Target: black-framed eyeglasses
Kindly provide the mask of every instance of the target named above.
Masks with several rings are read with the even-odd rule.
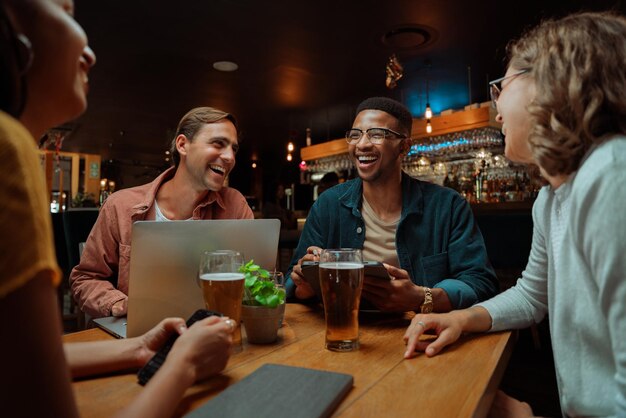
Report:
[[[509,75],[493,80],[489,82],[490,92],[490,97],[492,102],[492,106],[496,109],[496,104],[499,97],[502,91],[501,83],[505,80],[514,78],[530,71],[528,69],[524,69]]]
[[[346,141],[350,144],[357,144],[360,140],[364,133],[365,133],[368,140],[373,144],[378,145],[382,143],[386,139],[402,139],[406,138],[406,136],[387,128],[370,128],[364,131],[358,128],[354,128],[346,132]]]

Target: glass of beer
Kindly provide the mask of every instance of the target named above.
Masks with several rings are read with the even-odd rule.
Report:
[[[362,260],[362,254],[360,249],[326,249],[321,252],[319,267],[319,276],[326,321],[326,329],[325,348],[334,351],[350,351],[357,350],[359,346],[358,312],[364,277],[364,268]]]
[[[235,321],[237,327],[233,333],[233,348],[241,347],[241,328],[240,324],[242,299],[244,290],[244,274],[238,271],[244,263],[243,255],[237,251],[227,250],[205,251],[201,257],[199,269],[199,284],[202,289],[206,309],[219,312]]]

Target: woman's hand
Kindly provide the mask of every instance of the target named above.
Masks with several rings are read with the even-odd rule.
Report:
[[[138,366],[141,367],[147,363],[165,343],[170,336],[175,333],[181,335],[186,329],[185,319],[179,318],[168,318],[163,320],[153,328],[138,338],[139,344],[139,349],[137,352],[137,358]]]
[[[232,343],[232,334],[236,327],[235,322],[229,318],[213,316],[197,322],[192,326],[184,331],[176,341],[167,357],[165,365],[186,368],[192,373],[192,382],[204,379],[218,373],[224,369],[231,353]]]
[[[224,369],[230,355],[232,342],[232,333],[236,327],[234,321],[226,317],[211,316],[195,323],[191,328],[187,329],[185,322],[182,318],[169,318],[162,321],[151,330],[139,338],[140,346],[138,353],[138,362],[141,367],[156,353],[174,332],[180,335],[166,359],[166,363],[186,363],[186,367],[193,373],[192,382],[208,377],[219,372]]]
[[[428,357],[432,357],[438,353],[446,346],[458,340],[463,330],[462,320],[454,313],[448,313],[444,314],[417,314],[412,320],[403,338],[407,346],[404,357],[408,359],[414,357],[417,351],[425,352]],[[438,337],[433,341],[420,341],[420,336],[428,330],[434,330]]]
[[[417,351],[422,351],[429,357],[436,355],[445,347],[457,341],[463,332],[483,332],[488,331],[491,327],[492,319],[487,310],[482,307],[478,306],[442,314],[417,314],[412,320],[403,338],[407,346],[405,354],[405,358],[411,358],[415,356]],[[420,341],[418,338],[428,330],[433,330],[437,337],[434,341]]]

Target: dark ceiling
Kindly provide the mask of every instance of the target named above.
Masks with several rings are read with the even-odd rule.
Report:
[[[148,181],[164,164],[164,153],[181,116],[194,106],[209,105],[234,113],[239,120],[242,137],[238,166],[231,176],[244,190],[251,160],[257,157],[267,173],[280,174],[279,166],[285,165],[286,145],[291,138],[296,145],[296,165],[300,147],[305,146],[305,130],[310,126],[314,144],[337,138],[351,125],[357,103],[371,95],[387,95],[405,102],[418,118],[425,107],[427,85],[433,112],[488,100],[487,81],[504,73],[504,49],[507,42],[544,17],[560,16],[571,11],[611,9],[626,12],[624,1],[557,1],[359,0],[271,1],[237,0],[75,0],[77,21],[85,28],[98,60],[90,76],[89,110],[75,122],[63,145],[63,150],[102,154],[104,169],[118,174],[136,164],[144,168],[122,187]],[[431,37],[423,47],[412,48],[387,45],[381,41],[386,32],[409,25],[427,29]],[[385,88],[385,64],[393,52],[404,67],[404,76],[393,91]],[[240,66],[236,72],[226,73],[213,70],[213,61],[232,60]],[[392,41],[404,45],[421,39],[402,33]]]

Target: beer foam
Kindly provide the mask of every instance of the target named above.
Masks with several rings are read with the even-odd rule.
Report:
[[[363,269],[364,265],[360,263],[350,262],[324,262],[319,264],[319,268],[331,269],[342,270]]]
[[[245,276],[243,273],[232,272],[228,273],[205,273],[199,276],[199,279],[203,280],[212,281],[232,281],[243,280]]]

